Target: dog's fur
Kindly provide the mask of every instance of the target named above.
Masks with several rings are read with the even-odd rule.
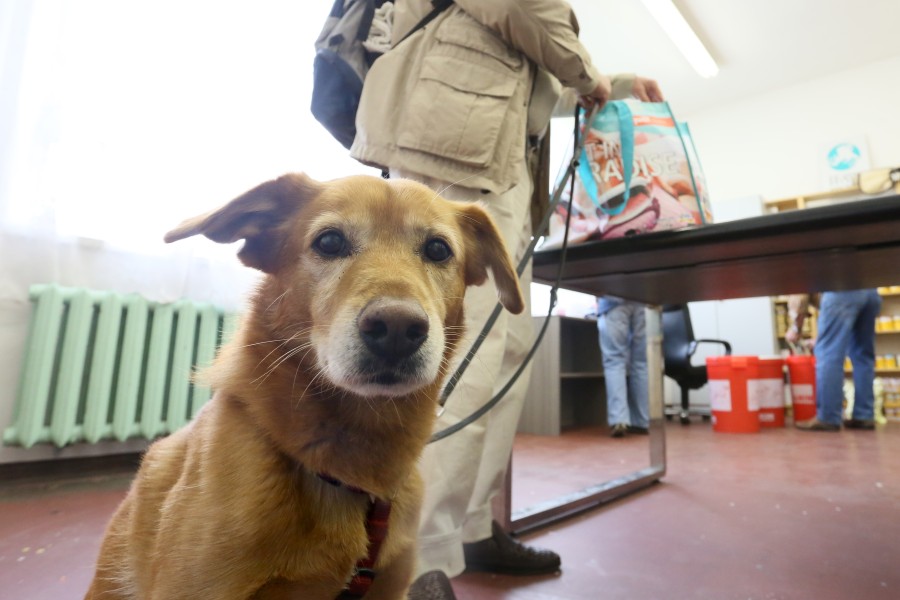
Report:
[[[432,431],[440,387],[462,333],[465,286],[484,284],[491,270],[502,304],[515,314],[524,310],[523,297],[502,238],[486,212],[476,204],[448,202],[418,183],[357,176],[321,183],[300,174],[289,174],[261,185],[214,212],[187,221],[165,236],[168,242],[200,234],[223,244],[245,239],[239,258],[265,274],[235,339],[223,348],[206,377],[217,392],[190,425],[149,447],[131,489],[108,527],[87,599],[204,599],[293,598],[333,600],[345,586],[359,560],[367,555],[366,513],[370,495],[393,502],[390,523],[367,600],[404,598],[413,573],[422,484],[415,465]],[[319,474],[341,481],[344,487],[326,482]]]

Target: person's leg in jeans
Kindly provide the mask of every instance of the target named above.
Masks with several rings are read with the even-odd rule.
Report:
[[[649,428],[649,388],[647,364],[646,341],[645,309],[643,305],[629,305],[630,313],[631,343],[628,384],[628,404],[630,416],[630,424],[643,430]]]
[[[631,331],[629,305],[621,304],[612,308],[598,318],[599,339],[604,375],[606,394],[608,424],[612,429],[619,425],[627,426],[631,422],[629,414],[628,399],[627,372],[629,357]]]
[[[867,421],[874,419],[874,393],[873,389],[875,364],[875,321],[880,311],[882,301],[876,290],[865,290],[858,315],[853,327],[853,333],[848,352],[853,368],[854,392],[853,419]]]
[[[818,325],[818,336],[815,347],[816,369],[816,389],[817,419],[824,424],[840,426],[842,422],[843,399],[844,359],[850,346],[853,331],[859,310],[859,301],[857,292],[827,292],[822,295]]]

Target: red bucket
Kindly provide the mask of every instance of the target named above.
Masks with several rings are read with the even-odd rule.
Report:
[[[759,419],[761,427],[777,428],[785,426],[784,365],[784,360],[778,356],[771,358],[759,358],[757,378],[749,381],[750,391],[750,396],[756,396],[759,408]]]
[[[706,358],[710,400],[713,426],[713,431],[731,433],[755,433],[760,431],[759,410],[756,397],[748,394],[748,383],[751,378],[756,378],[758,371],[758,358],[754,356],[715,356]]]
[[[811,355],[794,355],[785,358],[788,368],[794,422],[807,420],[816,417],[815,357]]]

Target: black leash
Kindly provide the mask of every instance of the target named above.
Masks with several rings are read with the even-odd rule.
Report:
[[[481,407],[460,421],[436,433],[430,438],[429,443],[433,443],[457,432],[481,417],[499,403],[524,371],[536,352],[550,323],[550,318],[557,302],[557,294],[561,281],[567,254],[570,224],[574,199],[574,176],[584,144],[584,137],[579,134],[579,120],[580,108],[576,107],[575,115],[573,154],[565,173],[555,189],[544,217],[537,231],[546,232],[553,214],[561,199],[566,183],[570,183],[570,193],[567,218],[561,249],[561,256],[556,280],[550,291],[550,306],[546,317],[532,347],[515,373],[499,392]],[[479,335],[443,390],[440,401],[442,407],[454,389],[498,318],[503,309],[502,305],[498,302]],[[517,268],[517,273],[520,278],[531,258],[541,236],[533,234],[532,240]],[[598,107],[594,105],[588,112],[585,124],[592,123]]]

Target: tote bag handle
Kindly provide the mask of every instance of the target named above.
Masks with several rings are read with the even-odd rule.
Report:
[[[583,147],[579,162],[579,175],[583,186],[593,204],[607,215],[614,216],[623,212],[629,199],[634,158],[634,123],[632,113],[627,103],[620,101],[609,101],[593,120],[601,119],[602,113],[615,112],[619,127],[622,161],[624,190],[623,201],[615,207],[610,208],[599,202],[599,193],[585,148]],[[586,123],[584,128],[589,129],[592,123]]]
[[[623,212],[630,197],[635,145],[635,135],[633,114],[627,103],[622,101],[610,101],[594,119],[596,122],[604,113],[615,112],[619,129],[622,160],[624,190],[623,201],[612,209],[599,202],[599,191],[591,169],[591,162],[588,157],[586,148],[583,148],[580,157],[578,171],[581,182],[592,203],[601,211],[611,217]],[[689,174],[691,186],[698,201],[700,197],[690,153],[686,145],[693,142],[688,133],[686,124],[678,122],[668,102],[662,102],[672,120],[673,125],[682,147]],[[701,210],[701,220],[706,223],[706,217]],[[695,157],[697,151],[692,147]],[[591,126],[587,123],[586,128]]]

